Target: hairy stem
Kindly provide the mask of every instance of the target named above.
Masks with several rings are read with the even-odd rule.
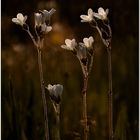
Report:
[[[42,98],[43,102],[44,112],[45,126],[45,136],[46,140],[49,140],[49,134],[48,121],[47,110],[47,106],[45,94],[45,88],[43,76],[42,64],[41,55],[41,50],[40,49],[36,49],[38,50],[38,62],[40,77],[40,82],[41,86]]]
[[[108,87],[109,85],[108,89],[109,87],[108,98],[108,113],[109,121],[108,119],[109,123],[109,140],[113,140],[113,99],[112,84],[112,67],[111,60],[112,62],[111,57],[111,46],[109,46],[108,48],[107,46],[108,60],[108,77],[109,83]]]
[[[57,108],[56,117],[56,140],[60,140],[60,105],[59,104],[55,107]]]
[[[87,66],[82,66],[85,72],[83,73],[84,77],[84,83],[82,93],[82,102],[83,106],[82,104],[83,108],[83,119],[84,125],[83,123],[84,127],[83,140],[87,140],[88,138],[88,132],[87,117],[87,93],[88,79],[88,73]]]
[[[36,47],[38,47],[38,45],[34,37],[29,30],[26,30],[33,42]]]
[[[92,54],[91,57],[89,68],[89,73],[90,75],[93,65],[94,54]]]

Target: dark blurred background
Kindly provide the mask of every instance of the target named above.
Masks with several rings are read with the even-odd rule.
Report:
[[[2,88],[1,95],[1,134],[2,140],[43,140],[44,134],[43,108],[40,90],[39,75],[37,61],[37,52],[29,36],[21,27],[14,24],[11,20],[14,17],[20,12],[28,16],[27,22],[30,26],[30,30],[34,33],[34,13],[39,10],[55,8],[57,12],[53,15],[51,23],[54,29],[47,36],[43,50],[43,62],[44,76],[46,85],[59,83],[64,86],[61,105],[61,140],[80,140],[79,135],[81,132],[80,118],[81,120],[81,104],[82,74],[80,65],[76,57],[71,53],[60,48],[60,45],[64,44],[64,40],[67,38],[75,38],[80,42],[85,37],[94,36],[95,40],[95,54],[93,68],[90,77],[88,88],[88,94],[87,98],[88,102],[88,117],[94,122],[90,127],[90,140],[107,140],[107,134],[108,122],[107,113],[107,94],[108,90],[107,65],[107,57],[106,50],[96,30],[90,27],[89,24],[80,22],[80,15],[87,13],[88,8],[92,8],[96,13],[99,7],[109,8],[109,15],[108,15],[113,34],[112,43],[113,90],[114,108],[114,124],[115,140],[138,140],[138,89],[138,0],[103,0],[48,0],[44,1],[32,0],[2,0],[1,25],[1,62],[1,84]],[[50,134],[52,140],[54,140],[55,119],[52,105],[47,95]]]

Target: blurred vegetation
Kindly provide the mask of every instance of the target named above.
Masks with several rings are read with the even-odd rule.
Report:
[[[45,41],[43,56],[43,61],[44,77],[46,85],[59,83],[64,86],[64,91],[62,96],[61,111],[61,136],[62,140],[79,140],[79,133],[81,133],[81,127],[80,123],[81,115],[81,102],[82,74],[79,63],[75,56],[71,53],[61,49],[60,45],[64,44],[65,38],[75,38],[80,41],[85,37],[93,35],[96,41],[95,44],[96,52],[92,71],[90,77],[88,89],[88,116],[94,123],[90,127],[90,140],[107,140],[107,129],[108,125],[107,120],[107,95],[108,89],[107,66],[107,56],[105,48],[99,37],[96,30],[93,29],[87,24],[80,23],[80,15],[86,13],[89,7],[96,11],[101,6],[110,10],[109,17],[113,33],[112,49],[113,81],[114,105],[114,122],[115,140],[138,140],[138,58],[138,1],[128,0],[118,0],[114,1],[108,0],[103,1],[99,0],[48,0],[44,1],[30,0],[16,0],[12,1],[6,0],[2,0],[1,35],[2,35],[1,54],[1,85],[2,89],[1,94],[1,132],[2,140],[43,140],[44,136],[44,131],[43,110],[40,87],[37,60],[37,53],[29,36],[18,26],[13,24],[10,20],[20,12],[29,16],[27,22],[30,26],[32,31],[34,26],[34,13],[40,9],[50,9],[53,7],[57,10],[52,19],[53,31],[49,33]],[[53,140],[55,123],[55,119],[52,105],[49,100],[49,98],[47,98],[49,108],[48,112],[50,132],[51,139]]]

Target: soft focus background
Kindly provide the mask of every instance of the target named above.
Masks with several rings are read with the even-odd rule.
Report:
[[[90,136],[89,140],[107,140],[107,134],[108,122],[107,113],[107,94],[108,90],[107,65],[107,57],[106,50],[96,30],[90,27],[89,24],[80,22],[80,15],[87,13],[88,8],[92,8],[95,12],[100,7],[109,8],[109,14],[110,24],[113,32],[112,49],[113,82],[114,116],[114,122],[115,140],[138,140],[138,67],[138,0],[103,0],[45,0],[40,1],[36,0],[2,0],[1,34],[2,36],[1,41],[1,59],[2,63],[1,70],[2,79],[1,104],[2,105],[1,112],[1,132],[2,140],[43,140],[44,136],[44,132],[43,109],[40,89],[39,76],[37,61],[37,52],[28,34],[20,27],[11,22],[11,18],[16,17],[16,14],[20,12],[28,16],[27,22],[30,26],[31,31],[33,32],[34,22],[34,13],[41,9],[45,9],[49,10],[54,7],[57,11],[52,18],[53,31],[49,33],[45,41],[43,53],[43,62],[44,76],[46,85],[59,83],[64,86],[64,91],[62,96],[61,109],[61,140],[80,140],[79,135],[81,132],[80,118],[81,120],[81,103],[82,75],[80,65],[76,57],[71,53],[59,47],[64,43],[65,38],[76,38],[79,42],[85,37],[94,36],[96,51],[93,68],[90,77],[88,89],[88,117],[94,122],[90,127]],[[49,108],[48,112],[49,116],[49,124],[51,140],[54,140],[54,134],[55,120],[53,108],[47,95],[47,99]]]

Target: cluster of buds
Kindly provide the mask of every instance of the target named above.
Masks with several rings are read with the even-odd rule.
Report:
[[[71,39],[66,39],[65,41],[65,45],[61,45],[61,48],[72,51],[83,64],[86,65],[87,63],[87,58],[89,53],[90,56],[93,55],[93,46],[94,40],[92,36],[88,37],[90,38],[85,38],[84,37],[83,42],[77,43],[75,39],[69,40]]]
[[[54,85],[49,84],[46,88],[49,92],[49,96],[52,102],[56,115],[60,115],[60,106],[62,95],[63,89],[63,85],[58,84]]]
[[[52,26],[48,25],[50,24],[50,19],[53,14],[56,10],[52,8],[50,11],[45,10],[41,11],[41,10],[37,13],[34,14],[35,23],[34,27],[35,25],[35,31],[37,36],[42,37],[52,30]],[[24,30],[28,31],[29,30],[29,26],[26,24],[27,16],[23,16],[23,14],[22,13],[18,13],[16,18],[12,18],[12,22],[13,22],[18,25],[22,26]]]

